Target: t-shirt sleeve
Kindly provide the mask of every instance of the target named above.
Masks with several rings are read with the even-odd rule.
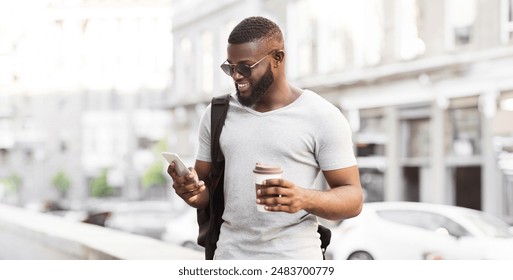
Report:
[[[210,131],[211,127],[211,105],[208,106],[203,115],[200,121],[198,136],[199,136],[199,144],[198,151],[196,159],[201,161],[212,162],[211,157],[211,135]]]
[[[333,109],[329,111],[327,118],[319,127],[319,132],[317,135],[317,142],[316,157],[321,169],[325,171],[334,170],[353,166],[357,164],[353,149],[352,134],[348,121],[337,108],[333,107]]]

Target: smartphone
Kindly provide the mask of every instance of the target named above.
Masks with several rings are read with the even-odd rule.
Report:
[[[163,157],[168,161],[168,163],[174,162],[175,164],[175,169],[178,175],[181,176],[189,175],[190,171],[184,163],[176,153],[164,152],[162,152]]]

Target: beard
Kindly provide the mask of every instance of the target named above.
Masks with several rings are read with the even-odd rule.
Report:
[[[274,76],[271,69],[271,65],[269,64],[268,68],[260,80],[256,82],[251,90],[251,94],[246,97],[242,96],[236,85],[236,95],[239,101],[243,106],[250,107],[256,104],[263,98],[274,81]]]

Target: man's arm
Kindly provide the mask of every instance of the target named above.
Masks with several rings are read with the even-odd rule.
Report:
[[[357,166],[354,166],[346,168],[330,171],[323,171],[323,174],[330,188],[328,191],[319,191],[311,190],[311,197],[304,209],[309,212],[323,218],[334,220],[349,218],[356,216],[361,212],[363,201],[363,195],[359,175],[359,171]]]
[[[363,203],[363,196],[359,176],[358,166],[352,166],[346,168],[329,171],[323,171],[323,174],[330,187],[328,191],[322,191],[306,189],[296,186],[293,182],[282,179],[275,179],[267,180],[266,184],[270,188],[264,188],[261,194],[259,203],[268,206],[267,210],[293,213],[302,210],[306,211],[322,218],[334,220],[350,218],[356,216],[360,213]],[[275,197],[275,195],[281,195],[281,197]]]

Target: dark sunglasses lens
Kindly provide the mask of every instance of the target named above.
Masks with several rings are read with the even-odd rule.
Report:
[[[251,69],[248,65],[242,64],[238,64],[236,67],[237,72],[246,77],[250,77],[251,73]]]
[[[225,73],[230,76],[232,75],[232,69],[230,65],[226,64],[222,64],[221,67],[221,68],[223,71]]]
[[[220,66],[224,73],[225,73],[229,76],[232,76],[235,70],[236,71],[245,77],[249,77],[251,74],[251,68],[247,65],[243,64],[239,64],[235,66],[228,64],[223,64]]]

